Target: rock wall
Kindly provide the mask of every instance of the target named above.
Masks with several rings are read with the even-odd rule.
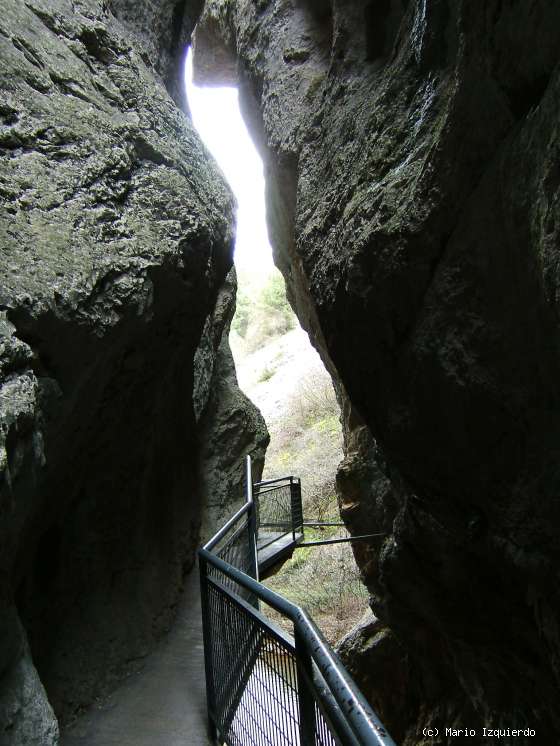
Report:
[[[0,250],[0,744],[49,746],[58,742],[58,719],[66,722],[108,689],[142,657],[171,623],[184,576],[192,567],[204,502],[200,477],[204,433],[196,419],[210,408],[211,381],[227,354],[227,318],[213,309],[232,262],[234,200],[188,120],[177,106],[182,88],[182,52],[201,4],[193,1],[6,0],[0,19],[0,193],[1,197]],[[225,466],[235,472],[252,443],[250,432],[240,453],[230,447]],[[257,418],[250,403],[243,400],[244,426],[253,427]],[[212,414],[206,414],[206,429],[212,428]],[[229,315],[235,295],[229,290]],[[201,336],[206,328],[210,346]]]
[[[199,347],[195,360],[195,370],[200,367],[199,386],[195,388],[195,413],[198,419],[200,450],[200,469],[201,493],[203,497],[201,534],[201,544],[209,539],[215,532],[245,501],[245,455],[251,455],[252,463],[253,481],[259,481],[262,475],[266,450],[270,440],[265,422],[261,414],[239,387],[233,358],[228,339],[232,319],[234,314],[237,286],[235,270],[231,270],[221,290],[213,313],[208,319],[202,343]],[[196,402],[199,395],[205,402],[204,408],[197,406]]]
[[[558,141],[560,6],[551,0],[490,0],[482,5],[464,0],[337,0],[322,3],[309,0],[209,0],[195,36],[197,44],[221,44],[218,61],[236,56],[238,82],[245,116],[266,163],[268,220],[276,261],[285,276],[291,301],[337,383],[344,403],[347,455],[339,476],[342,511],[352,529],[382,531],[386,536],[357,554],[372,595],[372,609],[386,631],[365,655],[369,693],[390,728],[404,744],[451,743],[453,739],[424,737],[425,727],[535,728],[539,742],[555,744],[560,727],[557,704],[560,691],[558,488],[559,374],[559,210]],[[376,649],[382,671],[392,657],[406,684],[400,704],[374,675]],[[200,76],[211,75],[211,51],[206,50]]]

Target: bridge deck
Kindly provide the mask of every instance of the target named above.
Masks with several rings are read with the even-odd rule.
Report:
[[[277,565],[289,559],[298,545],[303,539],[303,535],[297,532],[294,540],[292,532],[282,535],[267,534],[260,532],[257,544],[257,552],[259,571],[259,577],[264,578],[268,572]]]

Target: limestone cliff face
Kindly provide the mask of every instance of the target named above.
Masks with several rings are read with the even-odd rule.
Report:
[[[210,1],[196,37],[201,46],[221,40],[220,61],[236,56],[243,109],[266,163],[268,216],[277,263],[285,275],[292,302],[339,385],[345,404],[347,455],[339,479],[343,511],[350,526],[386,532],[376,546],[362,549],[359,558],[371,591],[373,611],[391,632],[408,687],[400,705],[385,697],[383,677],[369,688],[389,726],[404,743],[423,743],[422,727],[464,724],[535,728],[542,743],[554,743],[560,726],[557,704],[560,689],[558,488],[559,382],[559,196],[558,155],[560,6],[550,0],[489,1],[481,5],[464,0],[398,0],[319,3],[311,0]],[[379,635],[380,658],[386,660],[385,636]],[[206,49],[204,71],[212,70]]]
[[[71,717],[114,683],[170,624],[185,573],[191,568],[201,520],[201,428],[196,418],[209,408],[211,388],[200,383],[219,371],[226,318],[215,316],[214,305],[232,262],[232,197],[185,115],[177,107],[181,53],[197,13],[198,3],[83,0],[6,0],[0,15],[0,196],[0,743],[45,746],[58,743],[57,717]],[[246,451],[228,450],[229,467],[235,469]],[[210,328],[211,343],[201,342],[202,330]],[[196,350],[207,345],[202,363]]]

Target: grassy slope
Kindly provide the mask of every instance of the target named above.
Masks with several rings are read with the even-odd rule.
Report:
[[[330,378],[304,332],[298,327],[280,336],[267,339],[257,350],[249,351],[240,338],[233,333],[231,340],[241,387],[261,410],[266,420],[271,436],[265,467],[265,479],[291,473],[301,477],[306,520],[339,521],[334,482],[337,465],[342,458],[342,436],[338,408]],[[349,544],[299,549],[274,577],[267,581],[268,586],[308,609],[329,641],[334,642],[357,623],[367,609],[367,593],[360,582]],[[321,532],[317,530],[306,532],[306,539],[325,538],[336,533],[333,529]]]

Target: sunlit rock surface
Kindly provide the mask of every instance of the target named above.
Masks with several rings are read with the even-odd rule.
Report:
[[[197,418],[204,415],[206,430],[213,429],[211,408],[228,408],[213,394],[211,381],[220,371],[233,300],[231,292],[227,318],[213,309],[232,262],[233,198],[185,115],[176,106],[182,86],[182,51],[197,13],[198,3],[46,0],[6,0],[0,15],[0,196],[0,743],[4,746],[58,743],[58,726],[53,712],[65,723],[132,668],[171,623],[185,573],[192,568],[204,501],[200,472],[204,444]],[[238,470],[252,444],[250,432],[238,453],[231,443],[223,467]],[[243,426],[263,428],[247,400],[235,405],[246,414]],[[203,361],[195,360],[204,328],[212,336]]]
[[[277,264],[284,273],[293,305],[338,383],[345,413],[347,455],[339,479],[343,513],[353,531],[380,531],[386,535],[358,555],[372,594],[372,610],[405,652],[408,699],[397,706],[382,677],[372,682],[369,693],[407,744],[443,742],[422,737],[423,727],[462,724],[472,727],[534,728],[541,743],[555,743],[560,727],[558,706],[560,666],[559,613],[559,487],[558,237],[560,214],[558,162],[560,6],[548,0],[489,1],[482,6],[465,0],[428,0],[339,3],[275,0],[261,2],[208,0],[198,39],[217,38],[237,55],[241,105],[265,160],[269,227]]]

